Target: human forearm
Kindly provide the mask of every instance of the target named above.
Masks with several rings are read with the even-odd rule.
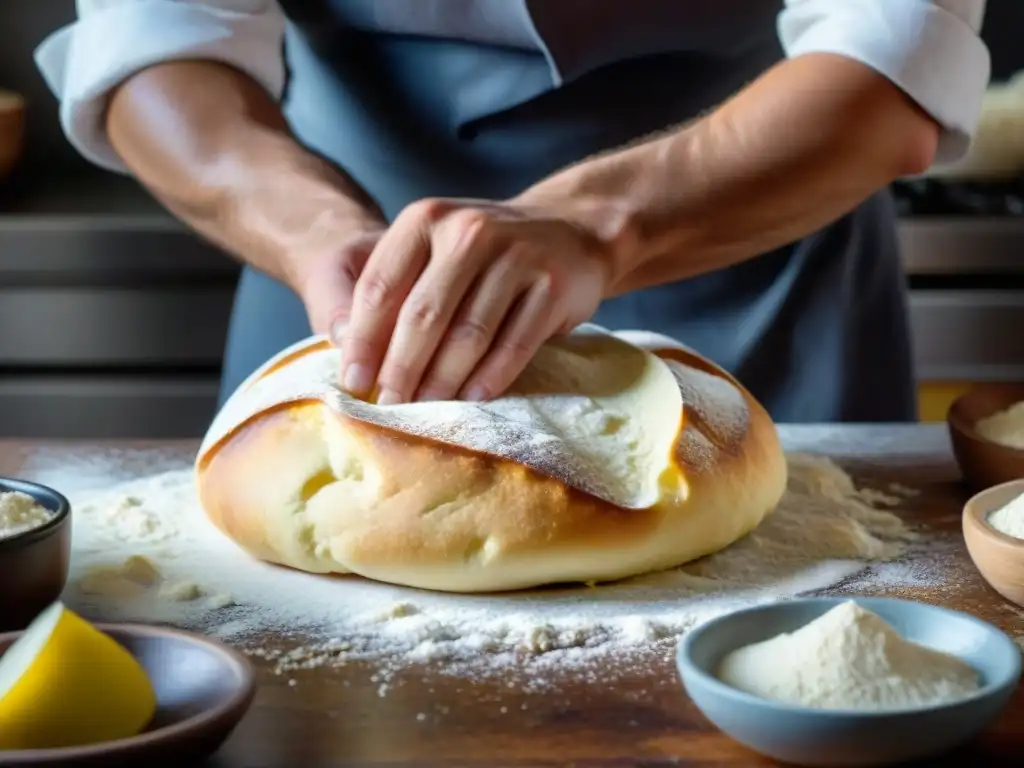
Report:
[[[608,244],[614,260],[613,292],[619,293],[659,282],[680,279],[721,268],[791,242],[829,223],[899,176],[919,172],[929,165],[938,140],[938,126],[889,81],[860,63],[825,53],[784,61],[706,117],[663,136],[571,167],[526,191],[517,202],[559,207]]]
[[[235,69],[214,62],[192,61],[161,64],[133,76],[114,92],[107,115],[107,131],[112,145],[133,173],[177,216],[232,254],[297,288],[302,258],[339,245],[339,234],[350,230],[354,235],[381,220],[375,204],[350,180],[324,160],[305,150],[292,138],[278,106],[256,82]]]

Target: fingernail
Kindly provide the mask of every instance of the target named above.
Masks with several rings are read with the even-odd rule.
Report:
[[[466,401],[479,402],[486,401],[488,398],[488,392],[484,387],[477,385],[467,390],[465,397]]]
[[[398,393],[392,390],[383,389],[378,396],[376,403],[379,405],[386,405],[399,404],[403,401]]]
[[[357,363],[349,365],[346,369],[343,379],[343,386],[345,390],[353,394],[364,394],[370,391],[374,382],[374,375],[372,370],[366,365]]]
[[[338,320],[331,326],[330,333],[330,337],[335,346],[341,348],[343,345],[346,323],[342,320]]]

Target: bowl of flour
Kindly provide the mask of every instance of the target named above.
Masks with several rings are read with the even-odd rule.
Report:
[[[947,415],[947,424],[954,454],[966,484],[974,490],[978,491],[1024,477],[1024,384],[988,383],[975,386],[951,405]]]
[[[1024,607],[1024,478],[989,488],[974,496],[965,504],[962,520],[962,529],[967,550],[975,566],[988,584],[1005,598],[1019,606]]]
[[[20,480],[0,478],[0,593],[0,633],[24,629],[43,609],[58,599],[64,588],[68,576],[71,545],[70,505],[64,496],[51,488]]]
[[[1021,672],[1021,650],[999,629],[966,614],[909,600],[858,598],[804,598],[759,606],[718,617],[693,631],[679,644],[677,659],[683,686],[698,708],[717,727],[738,742],[766,756],[792,764],[823,766],[877,766],[935,757],[973,738],[1000,714],[1017,688]]]

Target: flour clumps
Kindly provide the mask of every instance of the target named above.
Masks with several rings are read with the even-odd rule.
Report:
[[[139,555],[134,555],[117,565],[101,565],[88,570],[81,578],[79,585],[84,594],[97,595],[113,598],[130,598],[139,596],[147,590],[155,587],[162,579],[160,572],[150,559]]]
[[[738,649],[724,657],[717,674],[723,682],[753,695],[791,705],[823,709],[849,709],[873,711],[901,710],[951,703],[970,696],[980,688],[979,676],[972,667],[955,657],[906,640],[880,617],[851,600],[842,603],[798,630]]]
[[[1023,493],[1001,508],[989,514],[986,521],[996,530],[1008,536],[1019,539],[1024,539],[1024,495]]]
[[[144,598],[155,594],[157,598],[175,603],[191,602],[207,596],[205,590],[193,581],[167,581],[151,558],[139,555],[132,555],[119,564],[95,566],[87,570],[76,584],[84,595],[113,599],[129,600]],[[233,602],[227,594],[221,594],[210,596],[210,608],[222,608],[230,606]]]
[[[32,496],[19,492],[0,492],[0,540],[13,537],[41,527],[51,521],[55,516],[53,512],[40,505]]]
[[[1018,449],[1024,449],[1024,401],[1016,403],[1010,407],[978,421],[975,425],[975,431],[984,438],[992,442],[1008,447]]]

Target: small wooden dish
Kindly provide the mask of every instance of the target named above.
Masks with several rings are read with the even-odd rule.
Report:
[[[25,102],[22,96],[12,92],[0,89],[0,183],[4,180],[20,159],[24,148],[25,130]]]
[[[978,570],[991,587],[1012,603],[1024,608],[1024,540],[1014,538],[998,531],[989,524],[988,516],[1024,493],[1024,478],[989,488],[972,497],[965,506],[962,521],[963,534],[968,552]]]
[[[977,386],[958,398],[951,406],[947,414],[947,423],[955,456],[965,481],[973,489],[978,491],[1024,477],[1024,451],[995,443],[983,437],[976,431],[975,426],[979,421],[1024,400],[1024,384],[992,383]]]

